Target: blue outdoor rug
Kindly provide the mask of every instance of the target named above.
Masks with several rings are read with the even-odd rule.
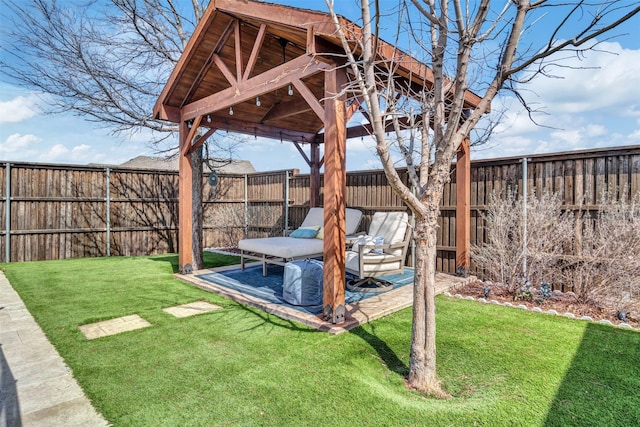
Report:
[[[247,266],[243,272],[240,268],[231,270],[203,274],[196,277],[214,284],[274,303],[312,314],[320,314],[322,310],[322,305],[308,306],[298,306],[287,303],[283,298],[283,281],[284,267],[277,265],[269,265],[268,276],[264,277],[262,273],[262,264]],[[384,276],[383,279],[394,284],[393,290],[413,283],[414,273],[412,268],[406,268],[403,274]],[[346,304],[358,302],[381,293],[372,293],[354,292],[345,288],[345,300]],[[354,278],[347,273],[347,280]]]

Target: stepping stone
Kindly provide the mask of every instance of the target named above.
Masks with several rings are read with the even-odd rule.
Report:
[[[79,326],[80,330],[88,340],[94,339],[143,328],[150,326],[152,325],[138,315],[131,315],[122,317],[85,325]]]
[[[183,318],[192,316],[213,311],[222,308],[222,307],[203,301],[194,302],[172,307],[164,308],[163,311],[174,316],[178,318]]]

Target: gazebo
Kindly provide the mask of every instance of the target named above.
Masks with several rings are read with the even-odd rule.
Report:
[[[193,262],[192,241],[192,180],[191,153],[217,130],[221,130],[288,141],[295,144],[310,167],[310,207],[319,206],[320,170],[324,164],[324,315],[326,320],[336,324],[344,321],[345,276],[345,237],[346,139],[371,135],[370,125],[347,126],[347,122],[361,107],[361,98],[348,96],[342,89],[348,81],[348,67],[344,67],[344,52],[331,17],[326,13],[279,5],[245,0],[211,0],[154,107],[154,117],[179,124],[179,268],[182,273],[188,273]],[[469,262],[470,180],[469,145],[467,140],[458,153],[456,172],[457,186],[456,265],[459,270],[468,271]],[[380,39],[378,47],[379,60],[394,63],[396,79],[417,87],[430,86],[433,81],[430,68]],[[465,100],[465,108],[473,108],[480,99],[468,91]],[[356,33],[361,29],[344,18],[339,18],[343,26]],[[207,129],[202,136],[195,139],[198,128]],[[324,144],[324,157],[320,158],[320,144]],[[310,148],[308,157],[302,147],[308,144]]]

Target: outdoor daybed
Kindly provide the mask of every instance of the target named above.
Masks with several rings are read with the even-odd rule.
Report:
[[[241,252],[241,269],[245,268],[245,258],[261,261],[263,265],[263,276],[267,275],[268,264],[284,265],[288,261],[304,258],[322,257],[324,252],[323,234],[324,216],[323,208],[317,207],[310,209],[299,229],[294,231],[288,237],[274,237],[250,239],[244,239],[238,242],[238,247]],[[346,208],[346,234],[350,235],[356,232],[362,217],[362,212],[356,209]]]

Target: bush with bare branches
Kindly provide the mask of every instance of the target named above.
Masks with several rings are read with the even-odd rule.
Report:
[[[504,284],[510,292],[514,292],[527,281],[535,284],[543,282],[553,283],[560,279],[557,263],[559,257],[571,243],[573,236],[573,214],[561,210],[561,201],[557,195],[544,192],[538,197],[534,192],[527,198],[525,211],[525,202],[513,191],[508,191],[505,197],[492,193],[486,210],[482,215],[487,237],[487,243],[472,246],[472,256],[476,266],[480,268],[486,278]]]
[[[530,197],[526,204],[526,220],[523,200],[510,191],[504,198],[493,193],[483,217],[487,238],[486,244],[472,246],[473,260],[486,279],[502,283],[510,293],[517,294],[525,281],[537,286],[543,283],[551,283],[557,288],[571,289],[582,302],[588,302],[598,306],[613,305],[623,311],[632,309],[640,297],[640,193],[631,200],[625,197],[617,199],[614,194],[603,194],[600,211],[594,215],[581,211],[575,212],[563,211],[560,198],[554,194],[544,193],[538,197]],[[526,258],[526,276],[523,272]]]
[[[630,200],[624,196],[618,201],[613,193],[602,195],[602,208],[594,217],[588,213],[577,215],[576,230],[577,237],[573,254],[566,257],[566,264],[562,270],[563,281],[570,286],[579,298],[599,304],[611,304],[622,309],[629,309],[633,301],[640,299],[640,224],[640,193]]]

